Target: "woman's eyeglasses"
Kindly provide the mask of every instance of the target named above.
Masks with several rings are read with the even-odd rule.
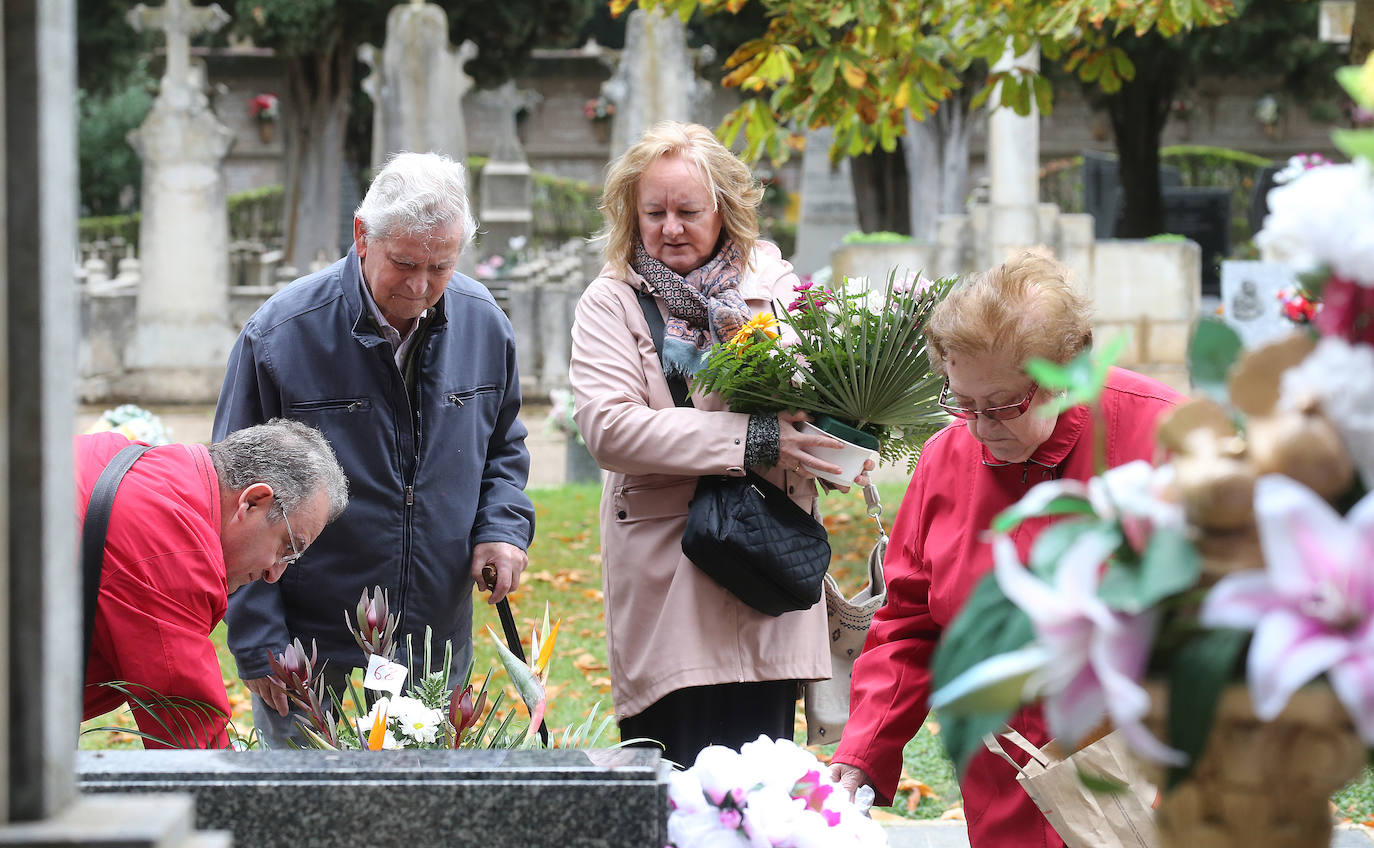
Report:
[[[1037,384],[1032,383],[1030,390],[1023,400],[1014,404],[991,407],[981,410],[972,409],[956,405],[950,400],[948,378],[944,384],[937,404],[953,417],[965,420],[972,420],[980,416],[1000,421],[1012,420],[1021,416],[1028,410],[1036,393],[1039,389]]]

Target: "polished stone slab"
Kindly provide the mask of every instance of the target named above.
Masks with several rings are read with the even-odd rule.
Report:
[[[78,754],[79,785],[82,792],[188,792],[196,798],[196,826],[233,831],[235,845],[337,846],[362,837],[369,843],[421,848],[478,845],[494,848],[558,845],[570,848],[660,848],[666,844],[666,767],[655,750],[602,750],[317,752],[313,751],[83,751]]]

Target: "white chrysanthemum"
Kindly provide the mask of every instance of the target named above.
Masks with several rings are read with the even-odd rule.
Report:
[[[1289,183],[1275,188],[1268,194],[1269,214],[1255,240],[1265,260],[1286,262],[1301,272],[1326,266],[1334,273],[1365,286],[1374,287],[1374,202],[1374,177],[1367,162],[1359,160],[1351,164],[1323,166],[1308,170]]]
[[[396,722],[402,735],[410,740],[422,745],[435,743],[439,729],[444,721],[444,715],[440,710],[428,708],[422,701],[403,696],[392,698],[389,720]]]
[[[1280,409],[1297,409],[1304,399],[1315,395],[1343,441],[1366,486],[1374,488],[1374,348],[1361,344],[1353,345],[1338,337],[1324,337],[1305,361],[1281,375]]]

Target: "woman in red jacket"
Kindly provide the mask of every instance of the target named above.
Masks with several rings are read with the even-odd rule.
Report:
[[[903,746],[915,736],[927,714],[931,685],[930,662],[938,640],[993,561],[985,535],[992,518],[1044,479],[1087,479],[1093,475],[1093,421],[1086,407],[1074,407],[1053,418],[1036,414],[1052,395],[1028,378],[1023,367],[1031,357],[1066,363],[1092,343],[1088,304],[1071,288],[1068,269],[1041,252],[1025,252],[993,270],[970,278],[935,309],[927,328],[933,367],[947,378],[941,405],[958,420],[935,435],[925,447],[897,517],[885,561],[889,601],[876,616],[853,672],[850,718],[833,760],[832,776],[851,790],[868,783],[883,803],[891,801],[901,769]],[[976,848],[1064,845],[1019,784],[1011,766],[985,751],[974,756],[960,780],[971,843]],[[1127,370],[1111,369],[1102,398],[1109,467],[1153,457],[1155,422],[1180,396],[1165,385]],[[1039,746],[1050,741],[1039,708],[1028,708],[1014,717],[1011,725]],[[1049,518],[1023,522],[1012,534],[1023,561],[1028,561],[1029,546]]]

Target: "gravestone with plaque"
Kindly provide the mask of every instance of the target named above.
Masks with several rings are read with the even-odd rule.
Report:
[[[1292,332],[1296,326],[1283,316],[1278,298],[1279,291],[1297,284],[1297,275],[1290,266],[1273,262],[1228,260],[1221,263],[1220,280],[1224,321],[1237,332],[1246,347],[1254,347]]]
[[[1096,151],[1084,151],[1082,171],[1083,187],[1083,211],[1094,216],[1094,238],[1099,239],[1113,238],[1118,230],[1124,206],[1124,200],[1119,175],[1117,157]],[[1165,190],[1181,187],[1181,171],[1172,165],[1160,165],[1160,186]]]

